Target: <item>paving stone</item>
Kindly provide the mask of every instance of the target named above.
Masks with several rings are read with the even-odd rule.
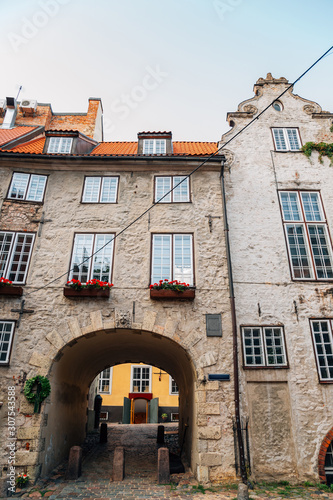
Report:
[[[237,495],[237,490],[231,490],[213,492],[207,491],[203,494],[192,488],[198,484],[190,472],[172,475],[173,488],[178,487],[177,490],[171,489],[170,485],[158,485],[157,464],[158,446],[156,442],[157,432],[157,424],[127,425],[108,425],[108,444],[99,444],[99,433],[96,439],[92,437],[82,446],[84,454],[82,462],[82,476],[77,481],[64,481],[67,463],[65,462],[55,469],[50,478],[41,480],[25,492],[19,492],[20,498],[46,498],[50,500],[72,499],[87,500],[103,500],[116,499],[127,500],[152,499],[161,500],[165,499],[186,500],[233,500]],[[117,446],[123,446],[126,454],[125,473],[125,479],[119,483],[111,481],[114,451]],[[333,500],[333,494],[304,488],[304,495],[298,494],[287,498],[314,500]],[[251,490],[250,498],[261,500],[278,500],[279,495],[273,492],[257,493]],[[165,424],[166,431],[176,429],[176,424]],[[179,443],[171,443],[176,448]],[[29,497],[33,492],[38,494]]]

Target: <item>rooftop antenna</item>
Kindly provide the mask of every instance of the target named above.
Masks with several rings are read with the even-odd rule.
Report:
[[[16,101],[17,100],[22,89],[22,84],[19,88],[18,93],[16,97]]]

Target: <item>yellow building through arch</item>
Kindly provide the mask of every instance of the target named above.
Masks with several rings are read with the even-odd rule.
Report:
[[[116,365],[105,369],[99,374],[98,391],[102,398],[101,419],[106,421],[136,424],[143,423],[174,422],[179,421],[179,390],[176,381],[165,371],[153,366],[140,363],[125,363],[120,365]]]

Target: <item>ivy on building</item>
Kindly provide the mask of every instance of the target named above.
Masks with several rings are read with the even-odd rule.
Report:
[[[325,156],[329,158],[330,159],[330,163],[333,167],[333,143],[328,144],[323,142],[318,143],[312,142],[308,142],[304,144],[304,145],[301,149],[304,154],[305,154],[309,159],[313,151],[317,151],[319,154],[319,158],[318,158],[320,163],[323,163],[323,156]],[[333,126],[333,124],[331,128],[332,130]]]

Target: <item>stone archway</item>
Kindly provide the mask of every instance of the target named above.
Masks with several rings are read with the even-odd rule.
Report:
[[[42,439],[46,441],[42,459],[42,475],[46,474],[61,461],[67,457],[71,446],[82,444],[86,434],[87,410],[87,396],[90,384],[97,374],[107,366],[129,362],[142,362],[156,366],[166,371],[179,381],[180,399],[180,438],[181,440],[186,426],[188,429],[184,445],[185,452],[190,463],[196,461],[193,455],[193,442],[195,434],[195,400],[194,396],[196,377],[195,367],[187,351],[178,343],[167,337],[151,331],[128,329],[117,329],[113,328],[90,332],[75,338],[63,346],[55,357],[49,372],[49,376],[52,388],[50,402],[45,404],[45,413],[47,417],[47,426],[42,427]]]
[[[322,444],[320,448],[318,462],[318,467],[319,475],[321,482],[326,483],[325,461],[327,451],[330,445],[333,441],[333,426],[329,432],[328,432],[323,440]]]

